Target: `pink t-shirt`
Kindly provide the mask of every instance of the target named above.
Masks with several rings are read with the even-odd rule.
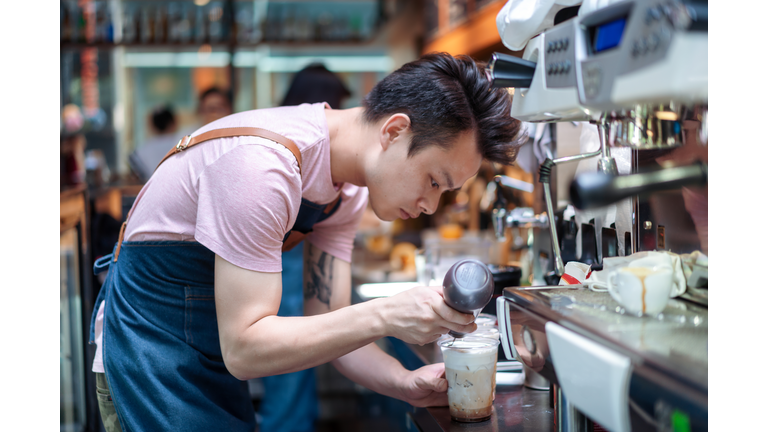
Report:
[[[302,155],[301,175],[294,155],[283,145],[262,138],[247,136],[213,140],[197,145],[166,160],[156,171],[140,193],[127,225],[125,238],[130,241],[159,240],[196,240],[226,260],[240,267],[261,272],[281,272],[281,249],[284,236],[294,224],[303,198],[318,204],[330,203],[341,192],[342,204],[332,216],[316,225],[307,240],[320,249],[342,260],[350,262],[355,230],[367,203],[367,189],[348,184],[336,185],[332,183],[330,165],[330,145],[323,103],[255,110],[231,115],[200,128],[193,136],[214,129],[234,127],[262,127],[294,140]]]
[[[216,139],[199,144],[169,158],[155,172],[139,194],[127,224],[124,239],[128,241],[170,240],[175,241],[197,241],[226,260],[245,269],[263,272],[281,272],[282,239],[294,224],[303,198],[318,204],[330,203],[341,193],[341,204],[333,215],[315,225],[306,240],[318,248],[342,260],[350,262],[356,228],[367,204],[368,188],[347,184],[332,184],[329,135],[324,111],[326,104],[318,103],[241,112],[228,116],[200,128],[192,136],[214,129],[236,127],[261,127],[290,138],[297,146],[302,156],[301,173],[295,157],[285,146],[266,139],[249,136]],[[100,348],[101,332],[96,333],[96,342]],[[98,371],[94,360],[94,372],[103,372],[103,366]]]

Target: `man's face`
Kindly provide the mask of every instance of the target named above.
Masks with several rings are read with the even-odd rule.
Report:
[[[399,218],[406,219],[417,216],[423,212],[431,215],[437,208],[441,194],[446,191],[459,189],[466,181],[477,173],[482,163],[482,157],[478,150],[473,131],[468,131],[459,135],[447,150],[433,145],[425,148],[410,158],[406,157],[411,137],[410,133],[402,135],[380,154],[368,178],[367,184],[372,208],[380,219],[390,221]]]
[[[207,124],[231,114],[232,114],[232,111],[228,101],[225,97],[217,93],[211,93],[200,102],[199,110],[203,124]]]

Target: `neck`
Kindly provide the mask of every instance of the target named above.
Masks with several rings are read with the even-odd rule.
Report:
[[[365,125],[362,119],[363,109],[359,107],[345,110],[325,110],[329,133],[330,141],[331,174],[333,183],[349,183],[359,186],[366,186],[364,172],[364,156],[366,137],[370,137],[369,127]]]

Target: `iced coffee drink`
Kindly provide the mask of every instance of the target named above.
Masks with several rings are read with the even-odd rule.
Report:
[[[446,339],[439,342],[445,364],[445,371],[448,382],[448,398],[450,414],[452,419],[461,422],[479,422],[489,419],[492,411],[495,382],[496,364],[499,340],[479,337],[467,337],[458,339]]]

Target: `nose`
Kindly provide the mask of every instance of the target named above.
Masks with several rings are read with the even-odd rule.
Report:
[[[427,194],[420,199],[418,203],[418,207],[422,212],[426,214],[431,215],[435,212],[439,203],[440,194],[438,190]]]

